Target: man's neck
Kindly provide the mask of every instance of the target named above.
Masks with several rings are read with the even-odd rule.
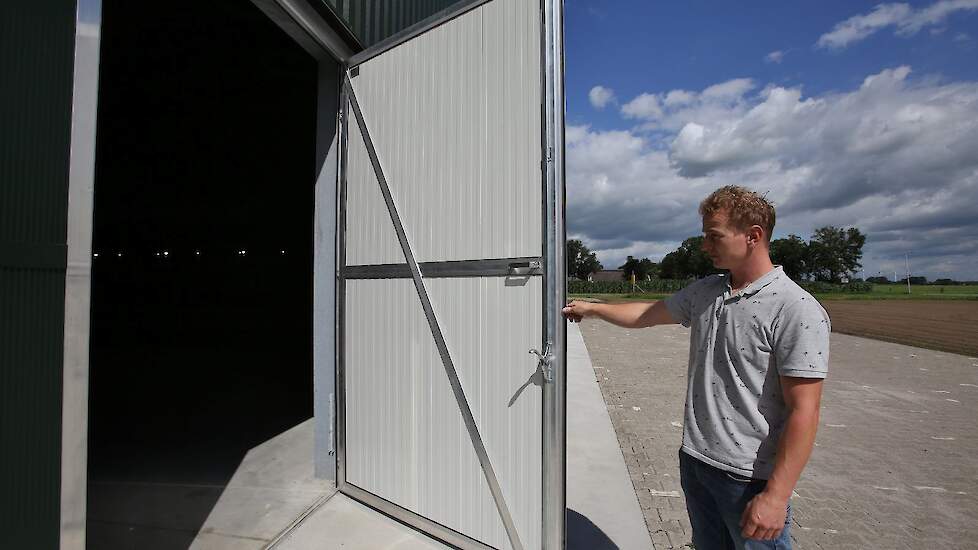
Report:
[[[744,264],[730,270],[731,274],[730,284],[733,291],[740,290],[763,276],[772,270],[774,266],[767,254],[761,256],[749,258]]]

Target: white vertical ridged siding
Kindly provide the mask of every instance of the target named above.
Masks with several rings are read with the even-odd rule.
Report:
[[[542,251],[540,12],[537,1],[494,0],[360,65],[352,84],[414,254],[418,262],[540,256]],[[345,312],[346,481],[495,548],[508,549],[510,544],[462,418],[411,279],[347,280]],[[542,341],[542,279],[473,278],[425,279],[431,302],[522,543],[527,550],[541,547],[542,398],[536,358],[526,352]],[[352,111],[349,123],[347,178],[347,266],[405,262]]]
[[[411,280],[352,280],[347,282],[346,379],[347,401],[347,481],[401,506],[497,548],[511,548],[461,416]],[[504,278],[428,279],[426,283],[461,382],[523,544],[527,548],[539,548],[541,513],[541,395],[535,357],[526,352],[540,342],[542,280],[535,276],[520,286]]]
[[[541,115],[540,22],[539,3],[527,0],[494,0],[360,65],[353,85],[418,261],[433,261],[534,256],[541,252]],[[351,130],[350,150],[357,138]]]
[[[355,120],[351,120],[349,126],[347,172],[347,265],[368,265],[402,263],[406,261],[400,246],[377,179],[363,141],[361,133]]]

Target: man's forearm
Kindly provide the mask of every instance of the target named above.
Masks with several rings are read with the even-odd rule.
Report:
[[[596,317],[613,324],[627,328],[638,328],[644,326],[643,319],[643,314],[651,308],[653,304],[645,303],[625,303],[621,304],[593,304],[591,311],[591,316]]]
[[[783,500],[788,500],[811,454],[814,444],[819,418],[819,411],[818,406],[793,409],[789,412],[784,429],[780,438],[773,473],[769,479],[764,492]]]

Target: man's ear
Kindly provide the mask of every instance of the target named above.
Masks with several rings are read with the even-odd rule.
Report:
[[[763,228],[758,225],[753,225],[747,230],[748,242],[749,245],[755,245],[759,244],[764,241],[765,236]]]

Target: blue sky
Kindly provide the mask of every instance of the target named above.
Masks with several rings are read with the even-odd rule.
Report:
[[[585,240],[608,268],[617,267],[627,254],[658,260],[687,236],[698,234],[697,202],[711,190],[727,183],[743,184],[768,193],[778,206],[779,222],[774,237],[795,233],[807,238],[815,227],[826,225],[857,226],[869,236],[863,260],[865,276],[903,271],[904,253],[910,253],[913,274],[978,280],[978,168],[978,0],[943,0],[914,3],[830,2],[797,3],[771,2],[730,3],[567,0],[565,17],[568,144],[568,234]]]

